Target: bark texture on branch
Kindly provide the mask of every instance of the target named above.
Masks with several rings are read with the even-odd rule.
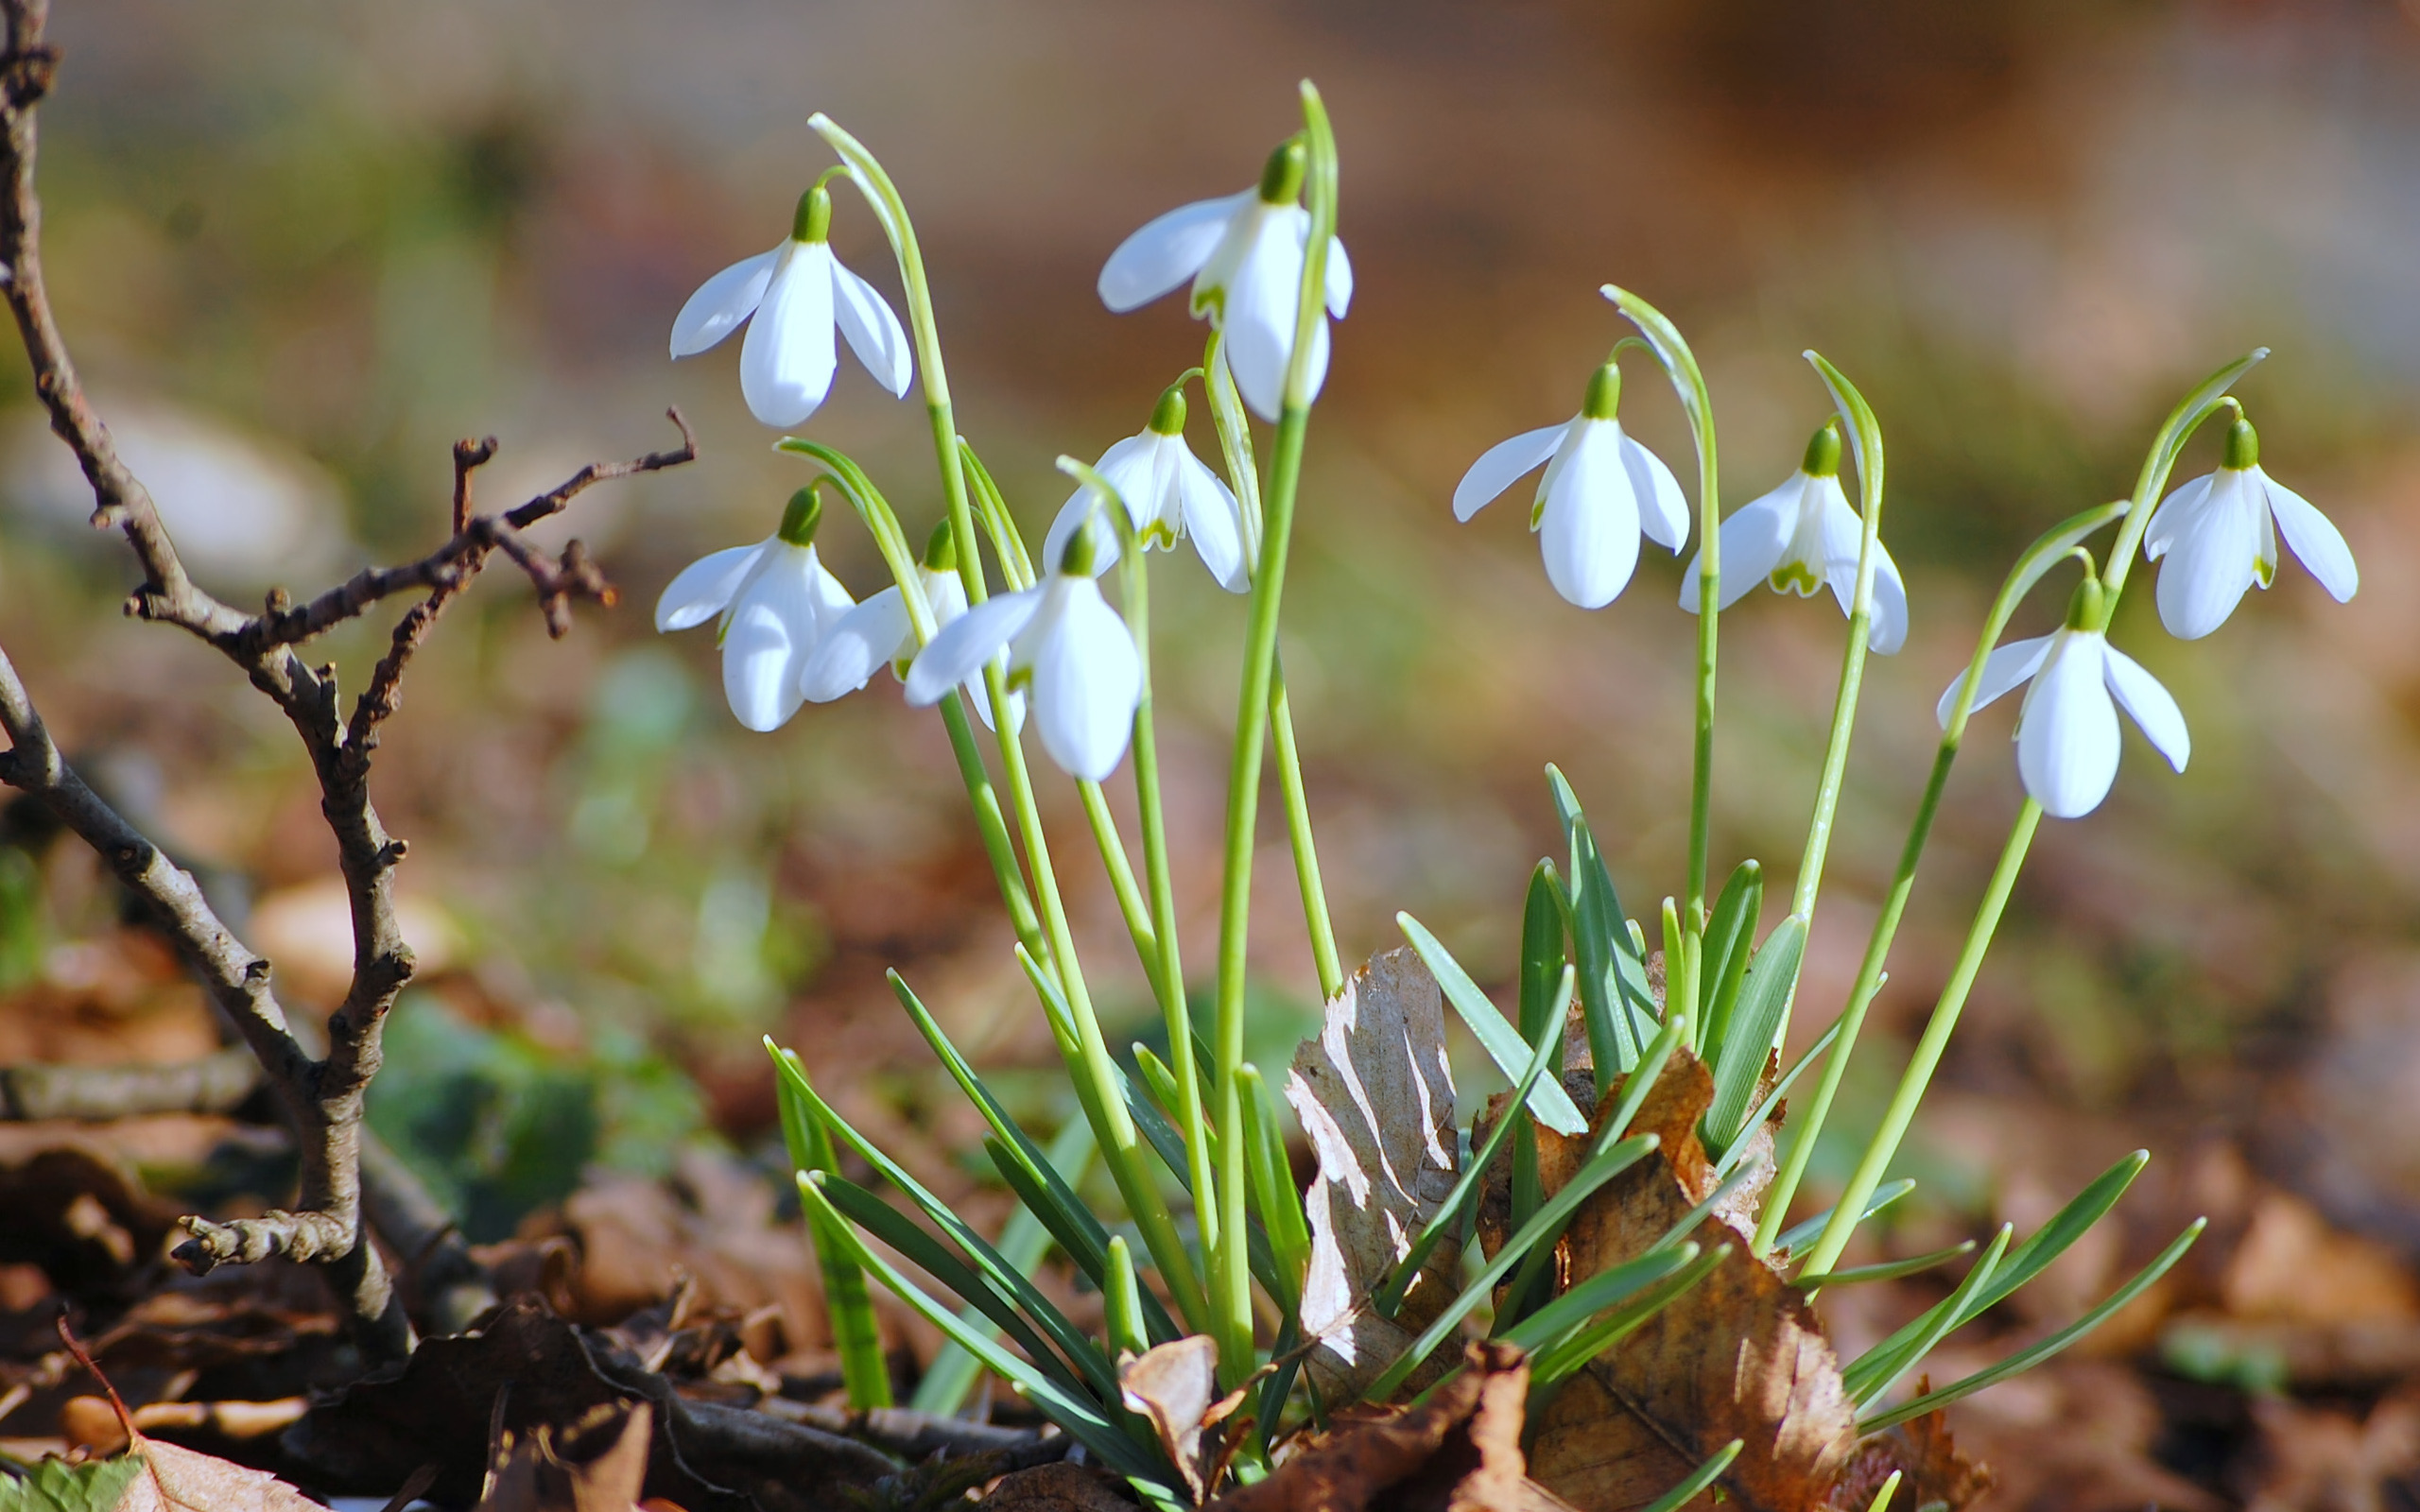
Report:
[[[363,1240],[363,1095],[380,1062],[384,1022],[415,966],[395,914],[392,874],[406,847],[383,828],[367,786],[380,725],[399,708],[402,677],[440,614],[498,552],[534,585],[550,634],[563,634],[575,598],[611,604],[614,591],[576,540],[551,559],[522,533],[593,485],[692,461],[696,442],[677,410],[670,413],[683,444],[626,461],[590,463],[556,489],[497,515],[474,510],[471,473],[495,454],[493,438],[456,446],[451,537],[419,561],[367,571],[299,605],[273,592],[260,614],[248,614],[204,592],[188,576],[147,490],[123,461],[105,423],[87,400],[48,300],[41,255],[35,114],[60,61],[44,36],[48,0],[0,0],[0,295],[14,317],[50,426],[76,456],[95,492],[94,525],[124,536],[144,576],[125,605],[129,615],[181,627],[219,651],[283,712],[309,755],[347,888],[354,950],[350,989],[329,1023],[326,1055],[315,1057],[293,1032],[271,988],[269,962],[250,951],[213,911],[193,878],[98,797],[62,758],[16,670],[0,652],[0,722],[12,745],[0,758],[0,781],[31,794],[99,852],[122,885],[147,903],[256,1060],[296,1133],[301,1173],[296,1209],[224,1225],[190,1217],[177,1256],[195,1270],[279,1255],[323,1263],[366,1349],[381,1358],[408,1351],[412,1333],[375,1247]],[[389,649],[348,711],[341,703],[333,666],[309,667],[295,647],[401,593],[425,593],[393,627]],[[451,1233],[401,1195],[382,1206],[418,1235],[400,1239],[408,1260]]]

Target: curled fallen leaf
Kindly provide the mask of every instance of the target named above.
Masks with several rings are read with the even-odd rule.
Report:
[[[1216,1397],[1217,1341],[1205,1335],[1193,1335],[1155,1347],[1140,1356],[1121,1361],[1118,1376],[1124,1405],[1150,1422],[1165,1452],[1184,1476],[1197,1503],[1204,1493],[1201,1441],[1205,1419]]]
[[[1326,1006],[1321,1033],[1299,1047],[1285,1091],[1316,1154],[1320,1172],[1305,1199],[1313,1249],[1300,1311],[1304,1333],[1312,1343],[1305,1368],[1324,1400],[1349,1401],[1388,1368],[1459,1290],[1460,1245],[1450,1238],[1434,1246],[1392,1320],[1367,1306],[1451,1190],[1460,1167],[1455,1092],[1446,1060],[1442,994],[1426,966],[1409,947],[1374,956]],[[1413,1390],[1432,1382],[1444,1366],[1435,1361],[1412,1377]]]

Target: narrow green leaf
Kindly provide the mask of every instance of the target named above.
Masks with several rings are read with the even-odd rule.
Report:
[[[1597,1314],[1624,1301],[1639,1291],[1685,1268],[1698,1258],[1701,1247],[1693,1244],[1656,1249],[1587,1278],[1498,1335],[1528,1352],[1537,1353],[1586,1323]]]
[[[1156,1480],[1169,1477],[1169,1468],[1153,1463],[1094,1402],[1065,1389],[1055,1380],[982,1332],[963,1326],[953,1311],[926,1293],[860,1241],[821,1188],[830,1177],[814,1173],[799,1177],[802,1200],[808,1210],[829,1217],[856,1263],[880,1279],[896,1296],[1005,1380],[1011,1381],[1063,1429],[1120,1472]]]
[[[1408,913],[1397,913],[1396,921],[1438,982],[1445,997],[1508,1080],[1520,1082],[1531,1050],[1433,935]],[[1559,1083],[1539,1079],[1527,1097],[1527,1105],[1543,1125],[1567,1137],[1584,1132],[1589,1125]]]
[[[1823,1057],[1840,1033],[1841,1020],[1836,1019],[1811,1047],[1782,1074],[1752,1111],[1741,1127],[1752,1130],[1771,1119],[1773,1109],[1806,1068]],[[1751,1147],[1750,1141],[1735,1141],[1713,1164],[1718,1177],[1725,1175],[1744,1158]]]
[[[1089,1351],[1098,1360],[1098,1349],[1031,1283],[1021,1269],[1010,1265],[990,1243],[875,1144],[865,1138],[824,1103],[789,1058],[776,1060],[780,1076],[807,1105],[814,1117],[869,1163],[877,1175],[908,1196],[949,1238],[1027,1318],[1043,1328],[1073,1358]],[[962,1300],[980,1306],[979,1296],[967,1296]],[[1108,1376],[1115,1400],[1114,1368]]]
[[[865,1188],[830,1173],[815,1173],[829,1202],[859,1228],[913,1263],[968,1305],[977,1309],[1028,1355],[1039,1368],[1054,1375],[1069,1391],[1087,1391],[1103,1400],[1115,1399],[1115,1368],[1092,1342],[1065,1325],[1065,1336],[1046,1326],[1059,1349],[1055,1353],[1033,1326],[1041,1317],[1029,1319],[995,1276],[963,1263],[936,1239]]]
[[[1249,1177],[1253,1185],[1253,1207],[1268,1237],[1274,1280],[1280,1283],[1270,1289],[1283,1316],[1297,1312],[1310,1260],[1311,1242],[1301,1193],[1295,1183],[1273,1095],[1256,1067],[1248,1063],[1237,1067]]]
[[[1547,1018],[1530,1062],[1515,1084],[1516,1096],[1485,1143],[1465,1164],[1453,1188],[1417,1235],[1384,1284],[1374,1294],[1372,1305],[1384,1316],[1394,1317],[1411,1282],[1443,1236],[1460,1229],[1465,1211],[1513,1129],[1528,1123],[1520,1109],[1529,1091],[1556,1058],[1564,1037],[1559,1012]],[[1562,1003],[1569,1003],[1573,973],[1567,965],[1561,973]]]
[[[1894,1494],[1902,1481],[1903,1471],[1894,1469],[1879,1488],[1866,1512],[1887,1512]]]
[[[1536,1044],[1549,1017],[1560,1014],[1569,1000],[1569,990],[1556,990],[1566,965],[1566,907],[1552,861],[1541,860],[1534,868],[1524,904],[1518,1031],[1526,1043]]]
[[[1570,851],[1569,902],[1571,933],[1599,1096],[1615,1075],[1630,1071],[1653,1029],[1655,1012],[1643,955],[1632,945],[1625,913],[1575,792],[1559,769],[1549,764],[1546,770]]]
[[[1811,1291],[1864,1282],[1893,1280],[1919,1273],[1971,1252],[1976,1246],[1974,1240],[1967,1240],[1942,1249],[1906,1259],[1848,1268],[1826,1275],[1796,1278],[1791,1284]]]
[[[1806,918],[1791,914],[1776,929],[1754,956],[1737,996],[1737,1005],[1713,1068],[1714,1097],[1705,1120],[1710,1148],[1725,1153],[1754,1130],[1745,1120],[1796,985],[1806,936]]]
[[[1651,1134],[1622,1141],[1594,1157],[1508,1242],[1480,1272],[1365,1393],[1367,1400],[1382,1401],[1392,1396],[1415,1367],[1459,1327],[1461,1321],[1486,1298],[1499,1280],[1549,1232],[1557,1232],[1584,1200],[1605,1183],[1655,1148],[1658,1142]]]
[[[1143,1294],[1131,1254],[1122,1235],[1111,1237],[1108,1258],[1108,1283],[1104,1288],[1104,1325],[1110,1352],[1115,1355],[1140,1354],[1151,1348],[1139,1302]]]
[[[1853,1402],[1859,1406],[1887,1391],[1915,1366],[1956,1325],[1960,1312],[1988,1286],[2006,1251],[2013,1233],[2013,1225],[2003,1224],[1984,1252],[1932,1321],[1901,1354],[1889,1371],[1879,1375],[1870,1385],[1852,1396]]]
[[[1744,1440],[1734,1439],[1709,1458],[1681,1483],[1642,1508],[1640,1512],[1677,1512],[1701,1494],[1724,1473],[1743,1450]]]
[[[1752,859],[1740,863],[1727,881],[1717,900],[1703,938],[1699,1003],[1701,1054],[1712,1059],[1726,1042],[1730,1020],[1745,976],[1761,909],[1763,887],[1760,864]]]
[[[845,1393],[854,1411],[888,1406],[892,1402],[890,1376],[877,1320],[862,1270],[850,1261],[834,1237],[810,1224],[805,1227],[818,1263],[836,1350],[839,1356]],[[804,1084],[804,1068],[793,1053],[780,1048],[768,1036],[763,1040],[777,1067],[777,1100],[786,1152],[795,1171],[831,1171],[838,1165],[830,1136],[790,1085],[790,1072]]]
[[[2206,1219],[2198,1218],[2149,1265],[2117,1292],[2069,1328],[1979,1372],[1859,1422],[1860,1434],[1878,1432],[1928,1412],[2031,1368],[2066,1349],[2131,1302],[2168,1271],[2196,1241],[2206,1225]]]
[[[1954,1329],[2001,1300],[2037,1276],[2110,1211],[2149,1160],[2148,1151],[2136,1150],[2114,1163],[2009,1256],[1996,1274],[1992,1283],[1950,1327]],[[1897,1356],[1929,1326],[1934,1314],[1946,1307],[1945,1302],[1921,1314],[1847,1366],[1842,1373],[1843,1384],[1854,1400],[1868,1400],[1874,1393],[1863,1389],[1875,1376],[1890,1370]],[[1877,1192],[1875,1207],[1880,1206],[1883,1193]]]
[[[1826,1209],[1782,1233],[1775,1242],[1775,1252],[1791,1250],[1814,1240],[1829,1222],[1834,1210]],[[1884,1184],[1876,1190],[1860,1215],[1860,1222],[1869,1219],[1915,1189],[1916,1182],[1909,1178],[1900,1178]]]
[[[1532,1361],[1532,1390],[1550,1388],[1616,1345],[1718,1268],[1737,1250],[1735,1246],[1725,1244],[1699,1254],[1687,1266],[1633,1300],[1566,1334],[1563,1340],[1543,1349]]]
[[[1131,1049],[1147,1087],[1164,1112],[1172,1116],[1181,1105],[1174,1074],[1148,1046],[1138,1041],[1132,1044]]]
[[[919,1382],[908,1404],[913,1409],[949,1418],[959,1412],[980,1379],[981,1363],[953,1342],[944,1340]],[[1055,1235],[1044,1218],[1045,1208],[1028,1198],[1006,1225],[997,1246],[1006,1263],[1029,1275],[1043,1263]],[[1079,1181],[1095,1150],[1090,1128],[1080,1119],[1073,1119],[1055,1137],[1048,1154],[1051,1163],[1074,1172]],[[1018,1168],[997,1138],[987,1138],[986,1144],[995,1166],[1005,1173]],[[988,1327],[988,1320],[972,1308],[960,1314],[969,1327]]]

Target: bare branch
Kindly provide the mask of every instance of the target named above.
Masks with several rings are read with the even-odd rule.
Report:
[[[159,1113],[227,1113],[247,1101],[261,1083],[263,1072],[250,1047],[238,1045],[198,1060],[160,1064],[77,1065],[22,1064],[0,1068],[0,1121],[22,1122],[56,1120],[95,1122]]]

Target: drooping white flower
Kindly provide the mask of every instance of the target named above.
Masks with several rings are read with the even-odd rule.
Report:
[[[660,633],[688,628],[718,616],[725,695],[735,716],[751,730],[769,731],[786,722],[803,703],[802,671],[822,640],[855,606],[845,588],[820,561],[812,541],[821,511],[820,498],[811,487],[793,495],[777,534],[759,543],[712,553],[678,574],[658,600],[654,622]]]
[[[2189,733],[2175,699],[2146,668],[2111,645],[2098,624],[2101,600],[2098,583],[2088,578],[2079,590],[2065,627],[2051,635],[2011,643],[1996,648],[1987,659],[1971,707],[1977,711],[2031,679],[2014,734],[2020,775],[2028,792],[2052,817],[2080,817],[2098,807],[2113,785],[2121,748],[2117,709],[2121,706],[2176,771],[2183,772],[2190,756]],[[1945,691],[1937,707],[1937,718],[1946,729],[1963,676]]]
[[[1727,610],[1761,580],[1776,592],[1810,597],[1828,583],[1844,615],[1852,610],[1863,524],[1846,497],[1839,476],[1841,442],[1837,424],[1829,421],[1811,438],[1800,469],[1778,488],[1734,513],[1720,524],[1719,609]],[[1892,655],[1903,646],[1909,623],[1904,583],[1886,547],[1877,540],[1869,647],[1877,654]],[[1685,567],[1679,602],[1691,614],[1700,609],[1702,547]]]
[[[1298,203],[1306,162],[1299,140],[1290,140],[1271,155],[1255,190],[1183,206],[1152,219],[1129,236],[1110,256],[1098,280],[1098,294],[1109,310],[1121,314],[1159,299],[1192,279],[1191,310],[1196,318],[1207,317],[1224,333],[1227,356],[1239,391],[1254,411],[1272,422],[1279,418],[1297,324],[1297,306],[1310,229],[1310,213]],[[1322,289],[1327,315],[1341,319],[1350,304],[1354,278],[1341,240],[1330,238]],[[1323,382],[1330,348],[1327,321],[1315,321],[1306,397],[1315,397]]]
[[[1187,408],[1180,388],[1172,387],[1162,396],[1146,431],[1113,444],[1094,466],[1116,492],[1143,546],[1172,547],[1179,536],[1189,537],[1203,564],[1223,589],[1240,594],[1251,586],[1239,505],[1228,486],[1191,452],[1183,436]],[[1093,489],[1080,486],[1062,507],[1045,540],[1043,560],[1056,562],[1063,558],[1070,535],[1081,524],[1089,531],[1096,575],[1119,558],[1117,531],[1097,512]]]
[[[2144,538],[2145,556],[2153,560],[2168,557],[2160,571],[2155,598],[2164,627],[2180,639],[2198,639],[2212,632],[2228,618],[2249,587],[2269,588],[2276,573],[2279,533],[2322,586],[2339,602],[2348,601],[2359,588],[2358,569],[2346,542],[2334,525],[2303,497],[2272,480],[2259,466],[2256,432],[2240,417],[2230,427],[2221,468],[2176,489],[2162,502]]]
[[[1459,484],[1452,503],[1457,519],[1465,522],[1530,470],[1546,465],[1531,511],[1531,529],[1539,533],[1547,575],[1561,597],[1583,609],[1602,608],[1623,591],[1635,569],[1640,533],[1678,554],[1690,529],[1688,508],[1677,480],[1660,459],[1624,434],[1616,417],[1619,395],[1619,369],[1609,362],[1592,376],[1582,413],[1567,423],[1528,432],[1493,446],[1473,464]]]
[[[912,619],[901,589],[894,583],[849,610],[823,638],[802,671],[801,685],[806,701],[827,703],[861,688],[886,662],[903,681],[918,649]],[[965,586],[958,572],[955,541],[946,519],[934,531],[917,571],[919,583],[939,632],[966,612]],[[997,728],[979,668],[962,686],[968,701],[989,728]],[[1012,727],[1022,722],[1023,696],[1012,692],[1008,698]]]
[[[907,698],[912,705],[930,705],[984,668],[1005,647],[1011,683],[1029,688],[1032,711],[1045,748],[1059,766],[1079,779],[1100,782],[1113,772],[1125,755],[1141,693],[1141,663],[1131,631],[1101,596],[1090,561],[1089,533],[1077,532],[1048,577],[1031,589],[994,597],[973,608],[939,632],[916,658],[906,679]]]
[[[748,320],[741,356],[741,388],[752,414],[766,425],[786,429],[804,422],[825,401],[837,369],[836,326],[871,374],[896,397],[904,395],[913,371],[909,341],[894,313],[874,287],[838,262],[827,241],[831,208],[829,193],[819,184],[801,198],[790,236],[771,251],[735,263],[708,279],[685,302],[671,330],[670,353],[676,359],[706,351]]]

